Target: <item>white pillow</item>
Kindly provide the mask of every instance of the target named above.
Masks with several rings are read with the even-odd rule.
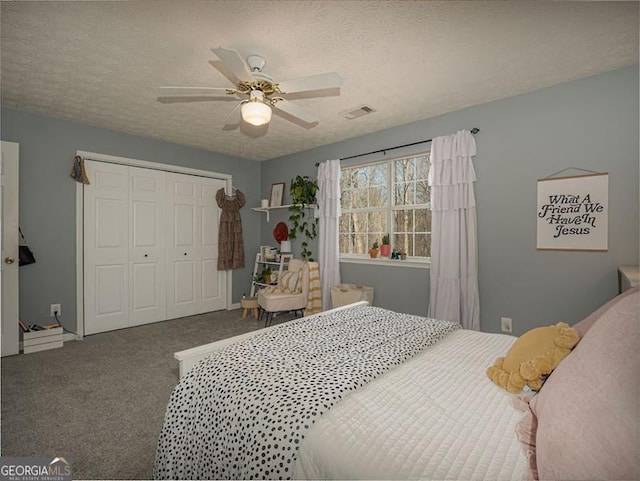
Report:
[[[299,273],[296,271],[284,271],[280,276],[278,280],[278,286],[286,292],[293,293],[301,292],[299,285]]]

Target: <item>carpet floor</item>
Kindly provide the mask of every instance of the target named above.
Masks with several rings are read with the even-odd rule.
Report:
[[[249,316],[242,320],[240,310],[221,311],[88,336],[84,340],[67,342],[63,348],[2,358],[1,366],[1,455],[8,456],[64,457],[72,462],[72,479],[151,479],[157,441],[170,395],[178,380],[178,364],[172,353],[261,328],[264,324]],[[292,318],[281,315],[274,320],[274,324]]]

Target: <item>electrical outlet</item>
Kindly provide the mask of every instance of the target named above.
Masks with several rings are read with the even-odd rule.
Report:
[[[502,332],[511,333],[512,333],[512,319],[507,317],[501,317],[501,328]]]
[[[50,317],[55,317],[56,314],[56,312],[59,317],[61,314],[61,304],[51,304],[50,307]]]

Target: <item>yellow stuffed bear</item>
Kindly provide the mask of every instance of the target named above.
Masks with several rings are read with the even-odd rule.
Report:
[[[493,366],[487,368],[487,375],[494,383],[512,393],[519,393],[526,385],[533,390],[538,390],[542,387],[543,381],[571,351],[578,342],[580,338],[576,330],[570,327],[565,322],[560,322],[554,326],[541,327],[530,330],[519,338],[512,346],[506,356],[497,358]]]

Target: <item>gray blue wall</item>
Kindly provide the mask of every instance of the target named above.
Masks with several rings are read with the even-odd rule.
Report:
[[[233,274],[233,302],[249,289],[253,255],[260,244],[274,245],[272,229],[279,220],[287,220],[288,211],[274,211],[268,224],[264,215],[249,210],[269,195],[272,182],[287,182],[284,202],[289,203],[288,188],[295,174],[316,176],[315,162],[352,155],[478,127],[478,155],[474,158],[478,179],[476,190],[479,231],[479,279],[482,330],[499,332],[501,316],[513,317],[515,335],[536,326],[562,321],[575,322],[617,293],[617,265],[638,264],[639,223],[638,90],[638,67],[635,66],[513,97],[261,163],[231,157],[3,107],[1,139],[20,143],[20,221],[39,262],[21,269],[20,315],[27,323],[47,320],[50,303],[59,302],[63,304],[63,319],[74,329],[76,320],[75,213],[75,185],[68,175],[76,149],[232,174],[235,185],[247,194],[247,206],[242,210],[247,267]],[[536,180],[569,166],[609,172],[609,250],[604,253],[536,251]],[[342,263],[342,281],[375,286],[377,305],[414,314],[427,314],[429,270],[422,269]],[[395,151],[393,156],[420,152],[419,146]],[[359,159],[368,161],[380,158],[372,156]]]
[[[3,107],[1,114],[2,140],[20,143],[20,223],[37,259],[36,264],[20,268],[20,316],[26,323],[41,323],[49,320],[49,304],[62,303],[62,317],[67,328],[76,330],[76,198],[76,185],[69,175],[76,151],[81,150],[229,174],[233,175],[233,184],[247,195],[247,205],[242,211],[247,268],[233,271],[233,302],[237,302],[250,285],[254,254],[258,247],[260,225],[259,214],[249,209],[259,203],[260,163],[81,124]]]
[[[617,265],[639,264],[639,172],[638,67],[634,66],[486,104],[269,161],[263,165],[261,185],[262,197],[267,197],[272,182],[289,181],[297,174],[316,176],[315,162],[363,153],[478,127],[482,131],[477,135],[478,153],[474,162],[478,179],[476,186],[478,224],[479,282],[482,331],[500,332],[500,316],[512,317],[514,334],[520,334],[531,328],[560,321],[576,322],[617,293]],[[536,180],[569,167],[609,172],[609,249],[605,253],[536,251]],[[376,288],[376,305],[411,313],[427,314],[429,270],[341,263],[342,281],[370,285]],[[285,218],[285,213],[278,213],[261,231],[262,243],[273,244],[272,229],[276,222]],[[393,152],[392,156],[418,152],[425,147],[415,147]],[[373,155],[359,160],[372,161],[382,157]]]

